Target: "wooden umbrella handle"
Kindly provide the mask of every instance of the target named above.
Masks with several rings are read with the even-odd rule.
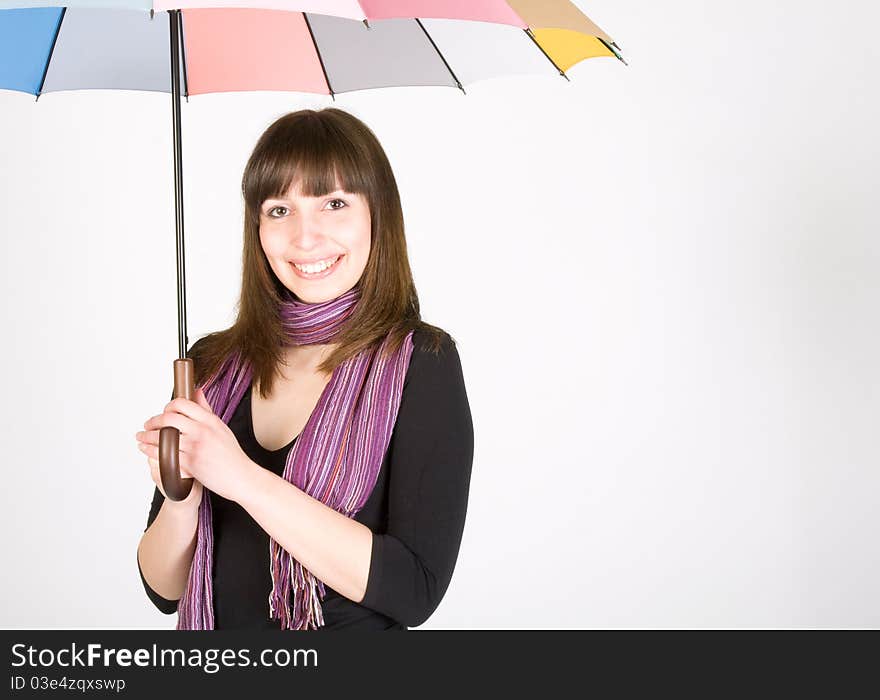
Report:
[[[172,426],[167,426],[160,429],[159,442],[159,469],[163,488],[168,498],[174,501],[183,501],[189,494],[192,487],[193,478],[181,478],[179,462],[179,430]],[[195,401],[194,364],[192,358],[174,359],[174,398],[182,397]]]

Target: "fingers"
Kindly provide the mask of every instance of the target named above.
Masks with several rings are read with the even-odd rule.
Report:
[[[173,411],[167,411],[157,416],[153,416],[145,422],[144,428],[148,430],[158,430],[164,427],[175,427],[182,433],[194,434],[198,430],[199,422],[184,415]]]
[[[194,439],[207,429],[203,424],[209,420],[218,420],[207,401],[202,389],[198,386],[195,396],[195,401],[180,398],[174,399],[167,404],[162,414],[150,417],[144,424],[145,430],[137,432],[135,436],[139,443],[158,445],[160,430],[165,427],[174,427],[180,432],[180,451],[186,451],[184,445],[188,438]],[[142,452],[146,450],[138,445]]]
[[[199,434],[205,430],[199,423],[216,417],[199,386],[195,396],[195,401],[190,401],[182,398],[174,399],[167,404],[162,414],[152,417],[144,423],[145,430],[137,432],[135,436],[138,443],[138,449],[147,456],[152,479],[163,495],[167,497],[161,482],[161,476],[158,458],[161,427],[174,427],[179,431],[178,448],[178,462],[181,478],[195,478],[188,470],[189,464],[188,452],[194,449]]]
[[[164,413],[176,413],[181,414],[195,421],[204,422],[216,416],[211,409],[200,387],[196,392],[196,400],[192,401],[184,398],[175,398],[166,405],[164,409]]]
[[[138,442],[141,443],[158,444],[160,432],[159,430],[150,430],[148,431],[140,431],[136,432],[135,437]]]
[[[149,444],[145,443],[141,443],[139,446],[143,454],[147,456],[149,460],[156,462],[156,467],[158,468],[159,449],[158,445]],[[189,453],[181,446],[178,450],[178,463],[182,471],[189,466]]]
[[[160,434],[159,429],[149,431],[140,431],[135,435],[138,442],[138,449],[147,456],[152,479],[163,495],[167,497],[161,482],[161,477],[158,459]],[[189,451],[195,446],[195,440],[189,436],[181,433],[178,440],[178,462],[181,478],[195,478],[188,470],[189,464]]]
[[[139,432],[135,434],[138,442],[138,448],[145,454],[149,455],[158,454],[158,448],[160,441],[160,430]],[[182,433],[178,436],[178,451],[188,453],[194,450],[198,441],[195,437]],[[155,448],[155,452],[148,450],[149,446]]]
[[[193,478],[191,492],[185,500],[186,502],[197,503],[201,501],[201,497],[202,485],[184,468],[184,457],[179,458],[180,472],[182,478]],[[148,456],[148,462],[152,480],[164,498],[169,498],[162,484],[158,457]]]
[[[135,437],[138,443],[143,443],[155,445],[159,445],[161,432],[159,428],[158,430],[140,431],[135,434]],[[196,440],[195,434],[193,434],[180,431],[179,440],[180,444],[185,441],[193,444]]]
[[[161,476],[158,458],[158,448],[152,446],[144,453],[147,454],[152,479],[161,487]],[[193,478],[192,474],[188,471],[188,459],[182,452],[178,458],[178,462],[181,478]]]

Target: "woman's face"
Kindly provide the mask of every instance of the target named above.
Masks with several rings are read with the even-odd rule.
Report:
[[[307,197],[300,194],[296,182],[283,199],[268,199],[262,204],[260,214],[260,242],[275,276],[300,300],[307,303],[318,303],[336,298],[355,286],[365,269],[371,246],[371,216],[368,203],[364,196],[338,190],[321,197]],[[306,270],[298,269],[295,265],[305,266]]]

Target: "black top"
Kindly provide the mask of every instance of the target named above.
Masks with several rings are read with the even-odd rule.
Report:
[[[366,595],[360,605],[327,586],[322,608],[326,630],[402,630],[422,624],[433,613],[449,585],[458,554],[465,520],[473,455],[473,427],[459,356],[452,338],[445,334],[439,355],[423,348],[424,336],[418,329],[413,336],[414,348],[404,382],[398,415],[374,490],[354,519],[374,532]],[[243,507],[211,492],[214,538],[212,582],[214,597],[215,629],[279,629],[280,622],[269,618],[270,573],[269,536]],[[290,444],[275,451],[265,450],[254,437],[249,386],[228,425],[249,459],[281,476]],[[168,601],[152,590],[140,572],[146,594],[162,613],[176,613],[178,601]],[[155,487],[145,532],[157,516],[165,497]]]

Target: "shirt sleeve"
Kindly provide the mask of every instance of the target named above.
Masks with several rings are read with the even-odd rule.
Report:
[[[388,514],[386,533],[373,533],[371,559],[365,596],[360,604],[390,617],[408,627],[419,626],[427,620],[441,601],[450,583],[460,547],[465,521],[473,456],[473,424],[459,356],[453,340],[446,334],[439,354],[414,348],[404,385],[398,415],[389,445]]]
[[[137,567],[144,589],[149,599],[162,613],[171,614],[177,612],[178,604],[178,600],[169,600],[163,597],[153,590],[145,579],[139,561],[136,554]],[[144,532],[149,528],[156,518],[165,499],[158,487],[154,486],[154,491],[146,526]],[[197,346],[201,339],[194,342],[187,353],[187,357],[191,357],[193,349]],[[174,395],[173,388],[169,400],[173,400]]]

